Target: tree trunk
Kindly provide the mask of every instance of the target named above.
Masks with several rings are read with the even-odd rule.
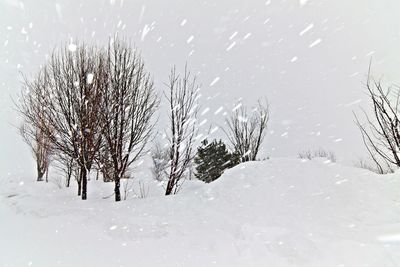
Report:
[[[46,183],[48,183],[48,168],[47,167],[45,172],[46,174]]]
[[[44,172],[43,172],[42,168],[41,168],[39,163],[37,163],[37,181],[43,181]]]
[[[81,180],[76,181],[78,182],[78,196],[81,196],[82,189],[82,185]],[[80,177],[79,179],[81,179]]]
[[[114,190],[115,196],[115,200],[116,202],[121,201],[120,186],[120,178],[115,176],[114,180],[115,182],[115,186]]]
[[[174,178],[170,178],[168,182],[165,195],[171,195],[173,190]]]
[[[43,179],[44,173],[43,173],[40,171],[38,171],[37,181],[43,181]]]
[[[73,163],[73,159],[71,159],[67,162],[66,167],[66,187],[70,187],[70,181],[72,176],[74,172]],[[77,176],[74,177],[78,178]]]
[[[72,173],[68,173],[66,177],[66,187],[70,187],[70,182]]]
[[[82,191],[82,200],[86,200],[87,198],[87,171],[85,166],[84,166],[82,167],[81,168],[81,175]]]

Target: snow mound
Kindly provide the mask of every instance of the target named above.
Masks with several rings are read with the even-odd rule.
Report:
[[[101,197],[110,192],[110,184],[106,185],[97,181],[91,181],[88,189],[93,191],[88,201],[80,201],[70,189],[57,189],[55,185],[3,180],[0,191],[0,266],[11,266],[232,266],[400,266],[400,173],[381,176],[365,170],[347,167],[319,160],[303,161],[296,159],[274,159],[266,161],[242,164],[228,171],[218,180],[209,184],[188,181],[182,193],[173,197],[155,196],[143,199],[130,199],[117,204]]]

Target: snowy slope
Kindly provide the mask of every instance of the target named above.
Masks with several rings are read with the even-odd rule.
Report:
[[[89,200],[83,202],[76,197],[74,189],[59,189],[51,183],[45,184],[16,180],[0,180],[0,266],[209,266],[377,266],[400,266],[400,183],[399,174],[379,176],[364,170],[346,167],[318,160],[304,162],[297,159],[275,159],[267,161],[247,163],[228,171],[218,180],[208,185],[187,181],[186,188],[181,194],[172,197],[154,196],[144,199],[131,199],[118,203],[102,198],[112,191],[111,186],[93,180],[89,185]]]

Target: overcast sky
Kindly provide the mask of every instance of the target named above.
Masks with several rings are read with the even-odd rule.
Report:
[[[140,1],[118,0],[61,1],[39,0],[32,1],[0,0],[0,177],[6,175],[35,175],[29,150],[21,141],[14,127],[19,122],[11,98],[16,99],[21,88],[21,72],[29,76],[34,74],[45,61],[45,57],[55,48],[66,42],[74,42],[76,38],[91,43],[106,44],[109,37],[117,33],[132,40],[142,52],[147,68],[153,74],[158,91],[163,91],[170,67],[175,64],[180,70],[186,62],[202,84],[202,118],[215,125],[223,123],[224,112],[229,113],[239,100],[248,105],[253,105],[259,97],[268,97],[272,110],[269,132],[261,155],[295,157],[300,150],[321,147],[335,151],[339,159],[349,164],[365,153],[357,129],[354,125],[352,111],[368,105],[363,85],[366,79],[369,61],[373,59],[373,73],[378,77],[383,76],[388,83],[397,83],[400,79],[400,22],[398,15],[400,4],[399,0],[245,0],[222,0],[210,1],[176,0]],[[214,114],[222,106],[224,111]]]

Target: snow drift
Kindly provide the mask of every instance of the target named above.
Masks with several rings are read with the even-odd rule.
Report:
[[[79,200],[73,189],[59,189],[55,185],[27,181],[2,179],[0,189],[0,266],[215,266],[377,266],[400,266],[400,184],[399,173],[381,176],[365,170],[347,167],[321,160],[303,161],[296,159],[274,159],[265,161],[242,164],[228,171],[218,180],[210,184],[188,181],[182,193],[173,197],[153,196],[143,199],[131,199],[118,203],[102,198],[110,194],[112,185],[91,180],[87,202]],[[153,193],[159,185],[150,182]]]

